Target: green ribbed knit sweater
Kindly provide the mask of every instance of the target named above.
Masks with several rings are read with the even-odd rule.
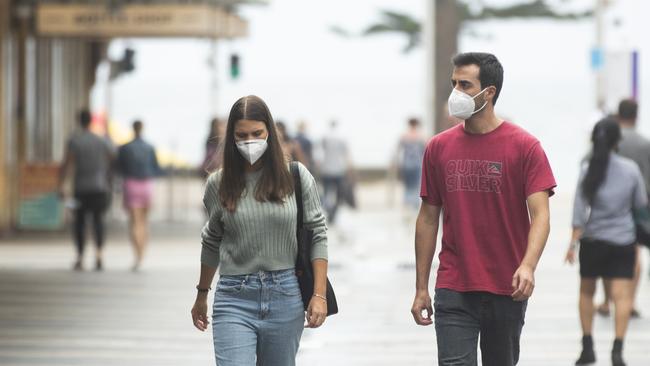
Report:
[[[218,190],[221,171],[211,174],[207,182],[204,198],[204,204],[208,211],[209,219],[202,231],[202,243],[201,262],[209,267],[219,268],[220,275],[237,275],[254,273],[262,270],[271,271],[294,268],[297,252],[296,226],[297,222],[297,211],[295,193],[286,198],[284,203],[258,202],[254,196],[255,187],[261,175],[261,171],[246,173],[246,187],[234,212],[230,212],[223,207],[218,198]],[[314,237],[311,260],[319,258],[327,259],[327,249],[326,222],[322,211],[316,183],[312,175],[302,164],[298,164],[302,183],[304,214],[304,227],[314,231]]]

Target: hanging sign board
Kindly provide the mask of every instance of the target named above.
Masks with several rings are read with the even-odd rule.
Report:
[[[37,8],[36,25],[38,34],[42,36],[88,38],[141,37],[197,37],[230,38],[242,37],[247,35],[247,22],[238,16],[219,8],[203,4],[176,5],[172,4],[150,5],[141,4],[125,5],[116,10],[100,5],[66,4],[39,4]]]

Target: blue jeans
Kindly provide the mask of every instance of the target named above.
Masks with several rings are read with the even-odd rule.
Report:
[[[434,298],[435,322],[438,350],[438,362],[440,366],[477,366],[477,345],[480,334],[480,346],[483,366],[512,366],[517,364],[520,350],[519,345],[521,332],[523,327],[527,301],[521,302],[514,301],[510,296],[497,295],[484,292],[459,292],[446,289],[436,289]]]
[[[262,271],[253,274],[232,276],[226,275],[220,277],[216,289],[213,311],[213,336],[216,362],[217,366],[294,366],[304,323],[304,311],[299,287],[294,269],[268,272]]]
[[[344,176],[323,176],[322,178],[324,193],[323,192],[322,202],[327,214],[327,218],[328,222],[333,223],[335,222],[337,212],[342,199],[343,183]]]
[[[404,201],[405,205],[418,209],[421,202],[420,196],[421,174],[421,169],[419,166],[415,168],[403,168],[401,173],[404,185]]]

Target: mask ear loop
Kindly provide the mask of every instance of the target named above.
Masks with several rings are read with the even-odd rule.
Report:
[[[482,106],[479,109],[472,112],[472,115],[479,112],[487,105],[488,101],[486,100]],[[473,97],[471,98],[473,99],[475,98],[484,92],[489,87],[487,87],[483,89],[483,90]]]

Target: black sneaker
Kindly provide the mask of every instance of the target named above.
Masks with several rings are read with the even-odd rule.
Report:
[[[96,262],[95,270],[98,271],[103,271],[103,264],[101,259],[97,259]]]
[[[588,365],[592,364],[596,362],[595,352],[594,352],[593,348],[589,349],[583,349],[578,360],[575,362],[575,366]]]
[[[74,264],[73,266],[73,270],[76,271],[82,271],[83,269],[82,262],[81,260],[77,260]]]
[[[612,356],[611,354],[612,362],[612,366],[626,366],[626,363],[623,361],[622,354],[621,352],[612,351]]]
[[[614,342],[611,354],[612,366],[626,366],[625,362],[623,360],[622,355],[623,341],[617,338]]]

